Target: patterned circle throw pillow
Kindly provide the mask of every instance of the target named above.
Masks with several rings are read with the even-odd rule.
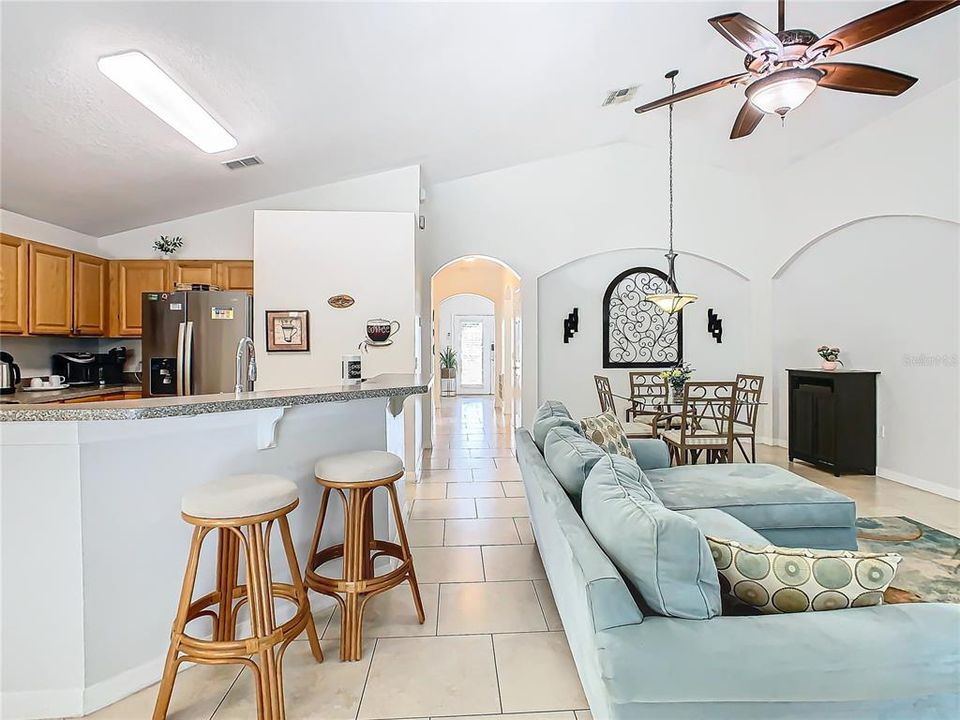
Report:
[[[787,613],[882,605],[883,594],[894,578],[901,556],[897,554],[799,549],[772,546],[760,547],[745,546],[735,541],[706,537],[720,576],[722,590],[765,613]]]
[[[581,426],[584,436],[592,441],[602,448],[609,454],[618,454],[635,461],[633,452],[630,446],[626,435],[615,413],[609,410],[597,416],[581,418]]]

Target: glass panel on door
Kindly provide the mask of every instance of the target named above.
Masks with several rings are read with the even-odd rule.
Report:
[[[482,387],[484,383],[484,353],[483,322],[476,320],[460,320],[460,346],[459,350],[460,362],[460,381],[462,386]]]

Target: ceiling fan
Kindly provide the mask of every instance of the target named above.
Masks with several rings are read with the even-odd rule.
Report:
[[[746,99],[733,125],[730,138],[735,139],[749,135],[767,113],[783,116],[803,103],[818,86],[834,90],[891,96],[899,95],[913,85],[918,79],[901,73],[872,66],[850,63],[820,62],[841,53],[891,35],[960,5],[960,0],[909,0],[897,3],[853,21],[821,37],[806,29],[784,29],[785,0],[778,0],[778,32],[774,33],[743,13],[732,13],[711,18],[708,22],[723,36],[747,54],[744,61],[746,71],[687,89],[636,108],[638,114],[724,87],[746,83]]]

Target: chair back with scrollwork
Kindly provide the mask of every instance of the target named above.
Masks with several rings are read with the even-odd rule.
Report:
[[[735,422],[749,426],[755,432],[760,399],[764,380],[764,376],[759,375],[737,374],[736,379],[736,395],[737,401]]]
[[[630,371],[629,376],[631,406],[628,411],[628,420],[638,416],[647,415],[657,415],[660,411],[667,398],[667,389],[666,382],[660,375],[660,371]]]
[[[681,433],[681,443],[694,438],[699,440],[711,438],[722,439],[732,454],[733,436],[733,421],[735,416],[736,396],[736,384],[732,382],[693,382],[687,381],[684,387]]]
[[[594,378],[600,406],[601,413],[609,411],[616,413],[614,398],[609,380],[606,376],[595,375]]]

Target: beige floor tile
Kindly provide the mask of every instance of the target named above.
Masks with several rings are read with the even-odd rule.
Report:
[[[483,435],[471,437],[462,436],[460,437],[451,436],[448,441],[449,445],[451,449],[490,449],[490,445]]]
[[[418,500],[414,502],[411,518],[415,520],[430,519],[463,518],[477,518],[475,500],[471,499],[429,499],[427,500]]]
[[[491,458],[450,458],[448,467],[451,469],[462,469],[495,468],[495,460]]]
[[[430,482],[421,482],[423,483],[408,484],[407,489],[408,497],[415,499],[442,499],[446,498],[446,483]]]
[[[363,638],[429,636],[436,635],[439,585],[419,582],[420,591],[425,613],[425,623],[419,624],[409,584],[404,583],[374,597],[367,603],[363,618]],[[325,639],[337,640],[340,636],[340,612],[335,612],[324,634]]]
[[[473,482],[471,483],[449,483],[447,489],[447,496],[451,498],[502,498],[504,495],[502,484],[497,482]]]
[[[434,718],[430,720],[576,720],[576,714],[572,711],[566,711],[562,712],[529,713],[474,716],[458,716],[454,718]]]
[[[547,627],[538,597],[532,583],[528,581],[513,582],[492,582],[442,585],[440,591],[440,616],[438,628],[438,635],[462,635],[486,633],[504,633],[546,631]]]
[[[513,449],[509,447],[495,447],[497,448],[481,449],[469,449],[470,457],[481,458],[514,458],[515,454]]]
[[[507,545],[520,543],[520,538],[516,527],[511,518],[489,518],[485,519],[446,520],[443,545],[452,546]]]
[[[471,469],[451,469],[433,470],[427,469],[422,472],[421,477],[421,483],[434,483],[439,482],[443,483],[454,482],[474,482],[473,474]]]
[[[431,457],[423,457],[422,464],[423,469],[447,469],[449,466],[450,458],[445,456],[433,458]]]
[[[501,469],[497,468],[479,468],[473,470],[473,480],[480,482],[489,482],[493,481],[510,482],[520,482],[522,478],[519,468],[505,468]]]
[[[563,626],[549,583],[546,579],[541,579],[533,581],[547,625],[548,630],[555,631],[559,631],[563,630]]]
[[[180,672],[175,683],[167,719],[172,720],[208,720],[240,673],[240,666],[221,666],[199,665]],[[134,718],[148,718],[152,716],[159,685],[153,685],[86,717],[98,720],[130,720]]]
[[[291,644],[283,659],[283,676],[286,719],[291,720],[314,720],[321,717],[325,720],[351,720],[356,716],[374,647],[374,641],[364,643],[362,660],[355,662],[339,662],[339,641],[325,640],[321,643],[325,658],[323,663],[316,663],[310,652],[309,643],[296,642]],[[213,717],[217,720],[248,720],[257,716],[252,674],[245,669]]]
[[[576,720],[594,720],[590,710],[578,710],[575,712]]]
[[[377,643],[359,714],[359,720],[499,713],[501,709],[498,692],[497,674],[490,636],[448,636],[450,637],[381,639]]]
[[[529,512],[526,499],[521,497],[512,497],[510,498],[500,498],[478,499],[476,501],[477,517],[527,517]],[[414,509],[416,511],[416,503]]]
[[[501,483],[506,497],[525,497],[524,487],[522,482],[503,482]]]
[[[486,546],[481,548],[486,581],[545,579],[545,572],[536,545],[516,545],[514,546]]]
[[[538,711],[587,709],[588,706],[563,632],[528,633],[493,636],[496,653],[503,712],[533,712]]]
[[[496,458],[494,461],[498,469],[503,470],[511,470],[520,468],[519,467],[518,461],[512,456],[508,458]]]
[[[412,549],[416,573],[419,583],[465,582],[478,582],[484,580],[483,562],[480,548],[474,547],[422,547]]]
[[[444,519],[435,519],[433,520],[412,520],[406,523],[406,530],[410,547],[439,546],[443,546],[444,526]]]
[[[525,517],[513,518],[520,537],[521,544],[531,544],[535,543],[535,538],[529,518]]]
[[[441,458],[445,457],[448,459],[454,457],[466,458],[470,457],[474,457],[471,450],[467,449],[453,448],[433,448],[424,450],[424,458]]]

